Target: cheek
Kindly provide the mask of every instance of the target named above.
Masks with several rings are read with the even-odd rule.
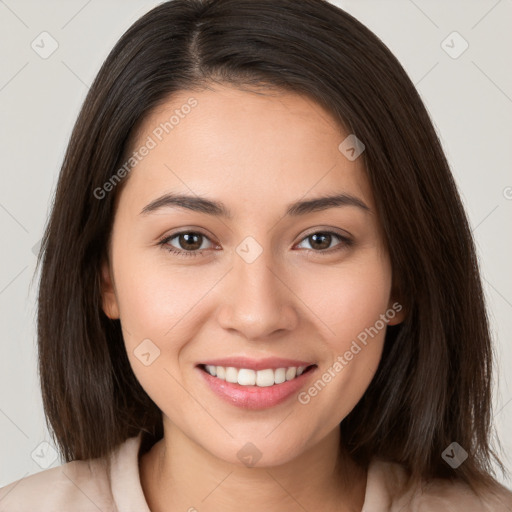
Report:
[[[163,257],[160,262],[133,251],[120,251],[114,259],[117,295],[125,345],[130,364],[140,384],[161,409],[164,404],[173,403],[173,410],[180,411],[182,406],[189,402],[189,397],[182,387],[175,384],[182,381],[180,366],[186,358],[188,343],[195,338],[204,322],[206,297],[219,281],[219,277],[216,272],[203,272],[199,280],[197,272],[185,267],[170,267]]]
[[[116,274],[116,285],[120,314],[123,321],[123,326],[128,333],[127,343],[134,343],[141,337],[158,339],[177,339],[173,333],[183,328],[185,317],[189,323],[194,314],[194,309],[208,290],[216,282],[213,278],[210,283],[208,276],[198,281],[194,279],[193,274],[184,268],[170,272],[164,261],[147,260],[134,255],[130,256],[120,256],[117,261]]]
[[[129,251],[119,251],[117,257],[114,261],[116,272],[116,287],[125,347],[133,371],[141,386],[162,411],[172,403],[172,409],[179,417],[185,414],[184,404],[190,403],[189,397],[182,386],[176,384],[181,378],[176,366],[181,351],[192,333],[183,331],[192,305],[197,302],[202,294],[193,285],[183,286],[184,276],[175,275],[169,280],[169,272],[159,266],[158,262],[149,262]]]
[[[335,267],[325,267],[319,266],[315,273],[311,272],[307,280],[302,279],[302,283],[297,283],[299,295],[315,315],[317,320],[316,324],[321,331],[325,333],[325,338],[333,349],[343,352],[349,348],[350,342],[367,329],[374,325],[387,310],[390,298],[391,284],[391,270],[388,258],[384,255],[379,255],[378,251],[368,251],[359,258]]]
[[[368,387],[379,365],[385,338],[387,322],[383,318],[393,319],[395,313],[389,305],[391,282],[391,271],[387,258],[374,257],[353,265],[338,268],[336,272],[329,271],[329,275],[317,275],[316,283],[326,282],[328,286],[314,287],[312,282],[302,290],[303,295],[317,315],[316,325],[325,333],[324,340],[327,355],[316,378],[311,384],[299,397],[299,402],[308,408],[321,418],[320,424],[331,427],[338,423],[353,409]]]

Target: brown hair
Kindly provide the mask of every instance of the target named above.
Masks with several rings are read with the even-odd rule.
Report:
[[[402,324],[388,328],[379,369],[363,397],[341,424],[342,441],[357,462],[366,466],[373,456],[403,464],[414,479],[450,478],[468,483],[473,487],[494,485],[492,459],[505,471],[491,444],[491,385],[492,351],[486,310],[471,231],[445,156],[426,109],[404,69],[379,38],[349,14],[323,0],[175,0],[158,5],[130,27],[114,47],[96,77],[77,120],[65,156],[38,263],[42,263],[38,308],[39,370],[47,424],[66,461],[105,456],[124,440],[143,431],[145,450],[163,436],[161,412],[138,383],[127,358],[119,321],[110,319],[102,312],[100,270],[106,255],[119,186],[99,200],[93,192],[111,179],[123,162],[139,122],[177,90],[199,90],[215,82],[255,88],[269,86],[306,95],[325,107],[348,133],[354,133],[366,146],[363,156],[390,257],[396,291],[408,314]],[[454,440],[470,454],[468,460],[454,470],[440,456]]]

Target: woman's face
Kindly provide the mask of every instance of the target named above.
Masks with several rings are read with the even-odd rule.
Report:
[[[251,455],[256,465],[275,465],[290,461],[331,434],[362,397],[376,371],[382,352],[386,326],[402,320],[391,296],[391,267],[380,232],[371,191],[363,170],[363,159],[350,149],[350,139],[339,147],[349,134],[342,133],[329,113],[308,98],[290,93],[265,96],[219,86],[200,92],[182,91],[144,120],[133,147],[136,162],[118,199],[110,249],[110,265],[104,267],[103,308],[111,318],[120,318],[128,357],[138,381],[164,414],[164,426],[172,425],[212,455],[239,465]],[[310,201],[337,194],[346,198],[320,207],[309,207]],[[298,377],[296,367],[315,365]],[[216,376],[207,375],[204,364],[215,367]],[[170,196],[190,197],[173,204]]]

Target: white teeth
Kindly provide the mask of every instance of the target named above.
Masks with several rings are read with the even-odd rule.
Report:
[[[286,371],[286,380],[292,380],[296,375],[296,368],[294,367],[289,367]]]
[[[274,385],[274,370],[270,369],[266,369],[264,370],[260,370],[256,372],[256,385],[262,387],[266,387]]]
[[[279,384],[285,382],[286,380],[286,368],[280,368],[276,370],[275,371],[274,380],[275,384]]]
[[[238,379],[238,371],[236,368],[232,367],[227,367],[226,369],[225,376],[225,380],[228,382],[233,383],[237,383]]]
[[[216,366],[210,365],[206,365],[206,369],[212,376],[216,376]]]
[[[206,371],[213,376],[231,383],[237,383],[244,386],[251,386],[268,387],[276,384],[280,384],[293,379],[301,375],[305,371],[306,366],[271,369],[266,369],[257,371],[250,369],[238,369],[234,367],[226,367],[209,365],[205,365]]]
[[[243,385],[255,385],[256,383],[256,373],[254,370],[248,369],[240,369],[238,372],[238,381],[237,379],[238,384]]]

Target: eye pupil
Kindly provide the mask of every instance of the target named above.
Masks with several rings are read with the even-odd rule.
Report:
[[[315,242],[311,244],[313,248],[314,247],[315,247],[314,243],[318,243],[320,238],[324,240],[318,244],[321,246],[316,246],[317,249],[325,249],[329,248],[331,241],[332,236],[330,234],[326,233],[316,233],[312,235],[309,238]]]
[[[201,246],[201,239],[202,235],[197,233],[184,233],[179,235],[180,246],[189,250],[199,249]],[[190,241],[193,239],[196,239],[195,243]],[[197,242],[198,238],[200,242]],[[182,242],[186,242],[183,245]]]

